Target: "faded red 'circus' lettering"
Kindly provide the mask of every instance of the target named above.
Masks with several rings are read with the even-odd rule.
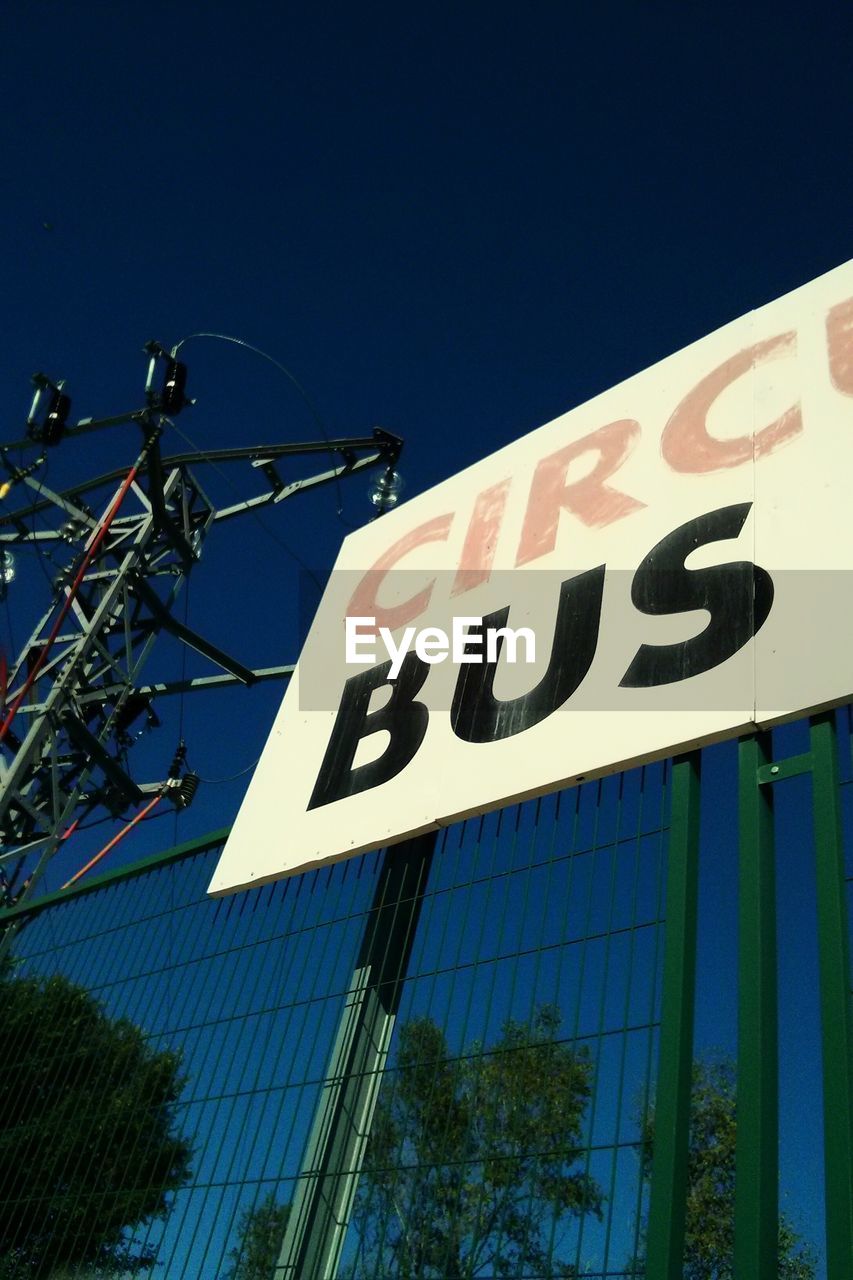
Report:
[[[613,488],[605,483],[620,467],[638,440],[641,432],[640,424],[631,418],[610,423],[539,461],[532,480],[528,504],[516,558],[516,565],[524,564],[554,550],[561,510],[569,511],[589,527],[602,527],[643,508],[646,504]],[[591,452],[599,456],[591,472],[579,480],[566,484],[566,475],[571,462]]]
[[[769,454],[790,441],[803,430],[801,407],[799,402],[772,423],[755,434],[748,432],[734,439],[721,440],[710,436],[707,427],[707,418],[713,404],[726,389],[762,361],[796,353],[796,334],[791,331],[744,349],[713,370],[682,400],[668,421],[661,438],[661,454],[676,473],[698,474],[736,467],[747,461]]]

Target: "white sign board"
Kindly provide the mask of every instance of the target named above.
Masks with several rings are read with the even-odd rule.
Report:
[[[276,720],[210,887],[216,895],[265,882],[443,826],[473,814],[847,700],[853,695],[853,510],[853,262],[727,326],[508,446],[347,537]]]

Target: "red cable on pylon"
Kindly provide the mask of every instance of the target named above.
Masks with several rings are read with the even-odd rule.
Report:
[[[114,836],[101,851],[97,854],[83,867],[74,874],[66,883],[61,886],[62,890],[69,888],[113,849],[129,832],[133,827],[150,813],[163,797],[164,792],[161,791]]]
[[[36,661],[27,676],[22,687],[14,699],[0,729],[0,743],[4,739],[22,702],[34,683],[59,633],[61,627],[69,611],[89,566],[106,535],[126,494],[138,473],[138,461],[131,469],[121,487],[112,506],[85,553],[83,561],[64,601],[60,612]]]

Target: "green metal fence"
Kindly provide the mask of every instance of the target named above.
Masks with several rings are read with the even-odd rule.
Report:
[[[778,1229],[776,971],[773,799],[777,787],[812,784],[822,1040],[825,1174],[815,1276],[849,1277],[853,1252],[849,912],[841,836],[853,819],[849,710],[813,721],[805,750],[784,756],[785,733],[740,744],[740,880],[722,875],[714,890],[739,904],[738,989],[716,991],[714,945],[703,946],[703,876],[721,860],[720,835],[700,817],[729,804],[734,846],[737,797],[700,780],[700,756],[640,769],[450,828],[430,838],[214,902],[204,895],[225,831],[12,912],[15,965],[2,979],[8,1026],[0,1088],[0,1279],[137,1274],[171,1280],[312,1280],[316,1277],[417,1277],[695,1276],[696,1190],[690,1112],[695,1013],[716,1000],[737,1012],[737,1193],[722,1208],[736,1214],[733,1249],[738,1280],[784,1275],[776,1256]],[[812,1212],[796,1223],[807,1236],[817,1220]]]

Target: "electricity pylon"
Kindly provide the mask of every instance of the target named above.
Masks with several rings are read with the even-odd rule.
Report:
[[[393,492],[401,440],[382,429],[361,437],[223,449],[163,457],[161,450],[162,429],[190,402],[185,397],[186,366],[151,342],[144,407],[112,417],[66,425],[71,403],[62,385],[37,374],[26,439],[0,447],[0,463],[6,474],[0,497],[20,487],[30,490],[31,501],[0,516],[0,590],[5,590],[9,547],[35,543],[71,550],[74,558],[55,583],[55,597],[9,669],[0,670],[0,870],[7,903],[26,900],[69,831],[98,809],[115,818],[128,808],[167,797],[180,809],[189,805],[199,781],[185,766],[186,748],[180,744],[164,779],[140,782],[130,775],[131,725],[158,722],[153,702],[165,695],[287,677],[293,666],[251,669],[176,619],[174,605],[214,526],[373,467],[385,468],[376,489]],[[129,423],[139,426],[142,444],[130,469],[96,477],[59,493],[37,478],[47,451],[87,433]],[[178,681],[142,683],[142,670],[159,634],[165,630],[217,666],[217,674]],[[222,466],[248,462],[265,483],[264,491],[223,508],[210,501],[189,466],[206,462]],[[277,470],[282,459],[331,455],[331,465],[322,471],[286,482]],[[112,496],[98,517],[85,498],[112,486]],[[12,451],[35,446],[40,455],[25,468],[12,462]],[[37,530],[35,519],[48,512],[55,527]],[[164,375],[159,390],[154,385],[160,369]]]

